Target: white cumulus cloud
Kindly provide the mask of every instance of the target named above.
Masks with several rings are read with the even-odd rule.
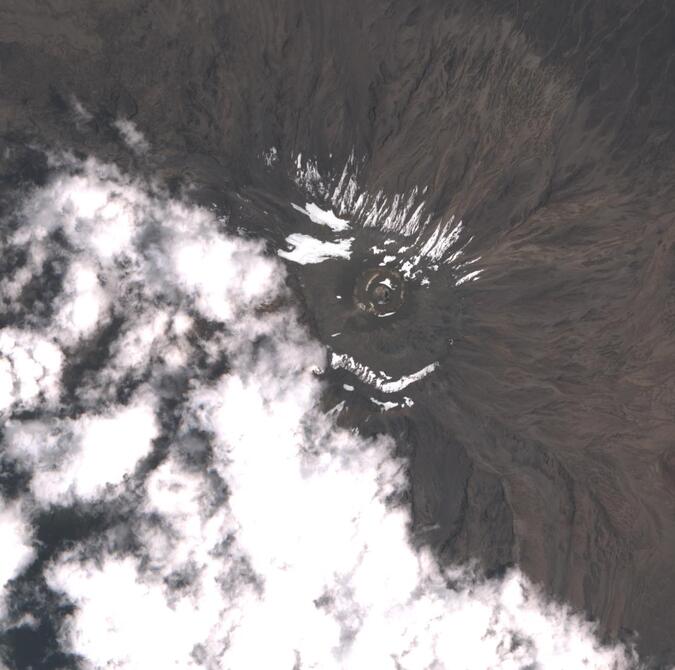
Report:
[[[25,407],[30,407],[40,400],[40,396],[47,401],[53,401],[57,398],[60,386],[59,381],[63,358],[61,350],[50,340],[33,332],[8,328],[0,331],[0,413],[16,404]]]
[[[30,473],[30,498],[41,505],[104,502],[125,510],[123,527],[133,538],[132,547],[118,545],[119,528],[74,544],[55,556],[44,572],[48,585],[75,608],[64,620],[60,633],[64,650],[82,656],[84,668],[203,668],[402,669],[629,668],[632,662],[625,648],[601,646],[590,623],[545,598],[515,569],[502,579],[482,579],[463,566],[440,567],[429,551],[413,549],[409,540],[411,518],[404,494],[408,486],[405,461],[396,457],[390,438],[367,439],[339,427],[318,408],[322,387],[312,371],[326,362],[326,352],[310,338],[292,310],[273,301],[287,292],[281,262],[264,254],[264,245],[230,236],[211,212],[170,199],[156,187],[130,179],[113,168],[90,161],[69,168],[31,196],[24,209],[27,219],[10,244],[22,246],[34,260],[56,253],[52,232],[66,237],[64,285],[43,330],[50,353],[36,353],[37,336],[18,329],[0,349],[0,399],[9,411],[20,400],[41,408],[32,418],[10,417],[6,430],[7,455]],[[81,339],[112,325],[110,337],[94,368],[74,390],[79,412],[56,414],[46,400],[57,393],[64,363],[58,355],[76,356]],[[13,511],[4,523],[14,557],[5,572],[11,578],[30,558],[30,531]],[[137,467],[161,436],[163,445],[154,468],[143,475]]]
[[[101,415],[87,414],[76,420],[53,420],[8,423],[7,432],[8,453],[32,469],[31,489],[36,500],[43,504],[66,504],[79,500],[91,501],[104,495],[108,486],[119,484],[127,476],[132,474],[138,462],[150,453],[153,441],[159,432],[151,403],[136,400],[131,406],[112,409]]]
[[[126,145],[136,153],[144,153],[148,150],[150,145],[144,135],[131,120],[125,119],[118,119],[114,124]]]
[[[35,553],[32,543],[32,531],[30,525],[21,512],[20,506],[16,503],[10,504],[0,500],[0,545],[1,549],[0,554],[0,615],[4,615],[6,604],[6,589],[8,582],[18,576],[29,563],[33,560]]]

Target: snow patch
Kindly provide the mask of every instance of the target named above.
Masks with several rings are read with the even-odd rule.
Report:
[[[455,285],[458,286],[469,281],[475,281],[482,274],[483,270],[481,269],[469,273],[457,280]]]
[[[307,235],[293,233],[286,238],[286,242],[293,247],[291,251],[278,250],[278,255],[287,260],[300,264],[313,264],[320,263],[330,258],[341,258],[348,259],[351,255],[351,246],[354,238],[343,239],[337,242],[325,242]]]
[[[392,379],[392,377],[383,371],[376,371],[358,362],[351,356],[347,354],[339,354],[332,352],[330,360],[331,367],[335,369],[345,369],[353,374],[364,383],[372,386],[383,393],[395,393],[420,380],[427,376],[437,368],[439,364],[438,362],[431,363],[420,370],[409,375],[405,375],[397,379]]]
[[[304,208],[292,203],[293,208],[309,217],[312,222],[328,227],[335,232],[343,232],[350,229],[348,220],[339,218],[330,210],[324,210],[314,203],[306,203]]]

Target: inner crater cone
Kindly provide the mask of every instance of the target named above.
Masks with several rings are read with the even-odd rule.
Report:
[[[365,312],[377,316],[387,316],[395,314],[402,306],[405,296],[405,283],[399,272],[383,268],[371,268],[362,273],[358,278],[355,285],[353,296],[356,307]]]

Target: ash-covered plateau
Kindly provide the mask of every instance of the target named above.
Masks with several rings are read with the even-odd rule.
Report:
[[[0,669],[410,670],[667,669],[675,667],[675,242],[675,6],[658,1],[506,2],[499,0],[101,0],[0,0]]]

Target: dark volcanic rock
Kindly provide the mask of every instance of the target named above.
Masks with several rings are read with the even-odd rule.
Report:
[[[365,159],[361,175],[365,189],[393,193],[428,185],[428,208],[439,219],[455,214],[469,224],[485,275],[459,293],[453,288],[411,292],[395,326],[368,331],[368,337],[328,298],[362,271],[368,244],[363,237],[360,259],[304,269],[290,280],[302,295],[313,330],[326,344],[336,322],[347,324],[346,347],[374,364],[386,359],[401,375],[440,357],[441,369],[415,391],[415,408],[384,418],[355,407],[351,421],[366,430],[395,431],[411,450],[412,497],[417,537],[434,545],[449,560],[479,559],[493,573],[515,562],[552,593],[599,620],[609,639],[636,630],[640,652],[662,663],[675,662],[675,445],[672,409],[675,398],[674,206],[675,8],[664,2],[545,2],[368,0],[346,6],[333,0],[125,1],[44,3],[27,0],[4,0],[0,9],[0,167],[3,207],[9,192],[44,178],[44,164],[30,151],[67,148],[161,176],[174,190],[193,182],[204,202],[216,202],[238,225],[279,245],[287,232],[290,185],[284,174],[297,152],[316,157],[325,172],[341,168],[350,152]],[[112,124],[117,117],[132,118],[153,146],[143,161],[126,150]],[[272,145],[279,149],[280,166],[266,171],[259,156]],[[89,119],[74,118],[72,95],[92,113]]]

